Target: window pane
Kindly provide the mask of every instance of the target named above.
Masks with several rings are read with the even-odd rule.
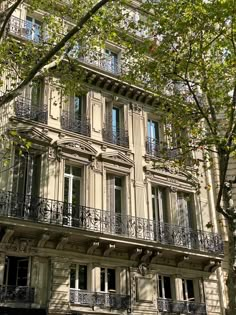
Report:
[[[165,298],[171,299],[172,298],[171,289],[171,284],[170,277],[166,277],[165,275],[164,280],[165,296]]]
[[[75,205],[75,204],[78,205],[80,204],[80,180],[74,178],[73,181],[73,191],[72,200],[72,204]]]
[[[76,269],[72,268],[70,271],[70,288],[75,288],[76,273]]]
[[[79,289],[83,290],[87,290],[87,266],[85,265],[80,265],[79,268]]]
[[[74,176],[81,177],[81,168],[76,167],[72,166],[72,173]]]
[[[65,172],[66,174],[70,174],[70,166],[69,165],[65,165]]]
[[[123,187],[122,186],[122,181],[121,177],[115,177],[115,186]]]
[[[193,280],[187,280],[187,286],[188,296],[188,300],[194,301],[194,293]]]
[[[116,290],[116,284],[115,269],[107,269],[108,285],[108,290]]]
[[[101,286],[100,289],[101,291],[105,291],[105,268],[101,268],[100,281]]]
[[[64,180],[64,202],[68,203],[69,201],[68,202],[69,188],[69,178],[65,177]]]
[[[75,96],[74,99],[74,113],[76,119],[77,117],[79,120],[82,113],[82,97],[80,96]]]
[[[159,281],[159,297],[162,298],[163,298],[163,294],[162,281],[162,277],[160,276],[158,277]]]
[[[115,189],[115,213],[121,214],[121,190],[119,189]]]

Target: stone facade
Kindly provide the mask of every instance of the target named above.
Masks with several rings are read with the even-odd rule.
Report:
[[[1,233],[0,250],[0,309],[5,314],[13,314],[13,309],[28,315],[32,309],[32,314],[124,314],[194,314],[223,315],[226,304],[224,290],[224,275],[221,265],[223,254],[223,243],[219,233],[212,192],[204,188],[212,182],[212,176],[207,170],[202,176],[200,194],[197,185],[199,180],[191,167],[182,172],[170,163],[165,163],[161,157],[161,142],[165,130],[153,105],[155,100],[147,94],[118,80],[114,69],[103,70],[102,65],[95,66],[86,64],[87,78],[93,78],[93,85],[85,95],[68,95],[67,99],[63,97],[55,79],[47,78],[39,82],[40,95],[35,108],[32,103],[32,86],[19,98],[1,109],[1,124],[6,130],[15,129],[32,143],[29,153],[19,157],[16,148],[12,148],[10,167],[1,166],[0,183],[0,229]],[[16,14],[17,18],[27,19],[26,9],[22,7]],[[170,160],[176,159],[176,153],[169,148]],[[205,228],[209,221],[213,223],[210,229]],[[12,36],[20,36],[11,28]]]

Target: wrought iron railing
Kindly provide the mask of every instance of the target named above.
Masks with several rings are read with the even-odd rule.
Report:
[[[84,63],[87,64],[89,64],[111,73],[117,75],[120,73],[120,65],[118,61],[118,59],[114,59],[110,56],[104,53],[101,52],[96,54],[91,54],[91,56],[87,55],[88,56],[83,56],[79,57],[79,60]]]
[[[7,285],[4,285],[0,286],[0,303],[15,302],[20,303],[18,302],[25,303],[33,303],[34,301],[34,288],[33,288],[26,286],[15,286]]]
[[[9,23],[8,30],[13,35],[21,37],[27,40],[34,41],[34,42],[39,43],[42,39],[42,29],[41,25],[25,20],[12,16]]]
[[[20,195],[15,193],[0,191],[0,216],[13,217],[42,223],[53,224],[70,227],[102,233],[109,234],[144,240],[153,241],[165,245],[169,245],[218,254],[223,254],[223,243],[222,238],[218,234],[189,228],[133,216],[116,214],[113,212],[59,201],[27,195]]]
[[[161,142],[157,139],[155,138],[147,137],[146,142],[146,150],[147,154],[153,156],[161,158],[174,159],[178,158],[180,155],[180,150],[176,148],[168,148],[166,144]]]
[[[111,126],[113,125],[107,124],[106,124],[103,129],[103,140],[108,142],[114,144],[125,147],[129,147],[129,144],[128,131],[122,128],[115,128]]]
[[[83,306],[87,306],[92,307],[97,306],[102,308],[119,309],[121,310],[130,309],[130,296],[126,295],[122,295],[114,293],[91,292],[87,292],[75,289],[70,289],[70,303],[73,304],[77,304]]]
[[[157,301],[157,305],[158,311],[163,313],[180,314],[191,314],[196,315],[194,314],[202,315],[206,315],[206,305],[205,303],[201,303],[186,301],[175,301],[170,299],[166,299],[158,298]]]
[[[61,121],[61,127],[66,130],[67,130],[84,135],[89,136],[90,136],[90,120],[87,118],[83,116],[78,116],[80,117],[74,118],[68,111],[64,111],[62,112]]]
[[[15,102],[15,115],[18,117],[24,118],[44,123],[46,124],[48,119],[48,114],[47,105],[40,104],[40,102],[37,104],[33,104],[33,102],[31,99],[23,97],[18,97]]]

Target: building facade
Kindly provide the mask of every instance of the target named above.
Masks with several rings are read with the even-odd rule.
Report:
[[[1,125],[5,131],[17,130],[18,134],[31,142],[30,150],[20,155],[18,146],[12,147],[10,167],[1,166],[0,193],[0,314],[42,314],[54,315],[59,314],[146,314],[200,314],[217,315],[223,314],[226,306],[224,291],[224,277],[221,265],[223,257],[223,244],[214,210],[214,202],[212,192],[204,188],[211,182],[211,174],[206,170],[201,178],[201,188],[198,192],[198,179],[190,166],[184,172],[170,163],[164,163],[161,154],[165,127],[160,120],[153,96],[144,90],[121,81],[118,77],[122,51],[109,42],[98,60],[84,57],[80,61],[85,74],[84,84],[89,92],[79,95],[63,95],[57,80],[51,77],[35,79],[14,102],[1,107]],[[36,43],[40,40],[41,27],[39,14],[28,13],[27,8],[22,6],[14,14],[9,24],[8,35],[20,40],[30,40]],[[177,157],[178,153],[168,146],[166,150],[170,161]],[[210,228],[206,228],[209,222],[213,223]]]

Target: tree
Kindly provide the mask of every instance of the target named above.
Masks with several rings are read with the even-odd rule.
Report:
[[[0,74],[3,79],[1,83],[2,87],[5,79],[11,80],[10,87],[7,87],[7,92],[0,95],[0,107],[4,104],[8,103],[21,94],[24,89],[36,76],[43,75],[47,75],[51,69],[55,67],[67,59],[71,50],[83,40],[83,45],[86,45],[87,49],[106,34],[109,27],[112,29],[111,17],[113,12],[116,12],[116,17],[118,17],[119,7],[124,1],[101,0],[100,1],[90,0],[85,1],[81,0],[64,1],[59,4],[57,0],[48,1],[46,0],[39,1],[35,0],[23,1],[25,0],[16,0],[12,2],[4,1],[0,1],[0,4],[3,9],[0,14]],[[9,24],[15,11],[23,4],[26,4],[29,11],[42,10],[47,13],[42,18],[42,23],[45,28],[40,30],[36,38],[24,41],[23,43],[13,39],[9,34]],[[67,17],[77,24],[72,26],[65,25],[64,22]],[[67,86],[71,85],[67,76]],[[63,69],[61,78],[66,73]],[[29,39],[27,33],[24,39]],[[71,68],[67,67],[67,71],[70,72]],[[19,25],[22,21],[16,23]],[[74,76],[73,81],[76,81]]]
[[[139,61],[133,74],[133,79],[141,73],[146,73],[146,87],[156,94],[158,101],[158,112],[162,114],[163,121],[172,128],[166,128],[167,137],[174,131],[178,136],[178,144],[172,142],[173,146],[181,148],[182,156],[182,162],[188,158],[191,152],[202,152],[202,161],[206,167],[211,169],[215,167],[218,172],[218,185],[216,189],[216,202],[215,211],[225,218],[228,228],[228,278],[227,282],[229,303],[228,308],[228,314],[234,315],[236,311],[236,208],[232,198],[232,186],[236,180],[228,177],[229,163],[236,155],[236,26],[235,22],[236,4],[233,0],[197,0],[191,1],[161,0],[159,1],[148,1],[141,6],[146,13],[145,23],[150,35],[143,40],[143,45],[137,42],[135,52],[139,51]],[[196,166],[201,162],[196,158],[191,161]],[[144,51],[147,57],[143,58]]]

